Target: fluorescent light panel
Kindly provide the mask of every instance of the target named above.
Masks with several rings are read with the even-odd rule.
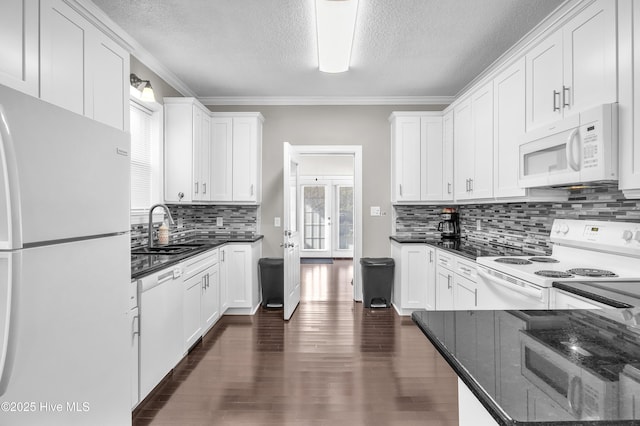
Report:
[[[358,0],[316,0],[316,16],[318,47],[319,70],[328,73],[338,73],[348,71],[351,55],[358,4]]]

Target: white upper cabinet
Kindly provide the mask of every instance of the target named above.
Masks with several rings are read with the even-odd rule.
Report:
[[[494,165],[493,169],[494,175],[494,194],[495,198],[506,197],[520,197],[526,195],[526,190],[518,187],[519,161],[519,143],[525,131],[525,74],[524,57],[499,74],[494,80]]]
[[[261,203],[262,126],[264,119],[260,113],[248,112],[250,113],[212,113],[212,134],[211,163],[213,192],[210,200],[218,202]]]
[[[392,116],[391,120],[392,160],[392,202],[420,201],[421,197],[421,139],[420,116]]]
[[[526,130],[529,131],[557,120],[565,116],[599,104],[617,102],[616,55],[616,2],[608,0],[598,0],[586,7],[561,28],[546,38],[526,55]]]
[[[627,198],[640,198],[640,4],[634,0],[619,0],[619,7],[619,77],[620,81],[619,96],[619,121],[620,125],[619,140],[619,177],[619,187],[624,193]]]
[[[38,35],[39,31],[38,26],[39,19],[38,12],[38,0],[1,0],[0,5],[0,59],[0,83],[36,97],[39,93],[38,84],[38,68],[39,64]]]
[[[210,130],[210,120],[207,109],[194,98],[164,98],[165,140],[165,201],[174,202],[208,201],[210,192],[209,149],[211,143]]]
[[[443,192],[443,180],[447,171],[446,159],[444,162],[443,129],[443,124],[441,112],[393,112],[389,119],[391,123],[391,148],[392,202],[402,202],[441,201],[445,199]]]
[[[451,110],[443,115],[443,157],[442,161],[443,173],[442,186],[443,201],[453,201],[454,197],[454,111]]]
[[[129,53],[99,30],[95,26],[62,0],[41,0],[40,5],[40,97],[44,100],[69,110],[123,130],[129,130]]]
[[[460,103],[454,110],[454,130],[455,186],[456,200],[484,199],[493,197],[493,81],[474,91],[470,98]]]

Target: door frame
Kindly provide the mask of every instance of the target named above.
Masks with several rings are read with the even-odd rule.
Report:
[[[362,283],[360,267],[359,266],[362,255],[362,225],[363,221],[362,198],[363,191],[362,170],[362,146],[358,145],[292,145],[298,155],[304,156],[317,155],[329,156],[332,155],[349,155],[354,157],[354,171],[353,176],[354,198],[354,241],[353,264],[353,299],[356,301],[362,301]]]

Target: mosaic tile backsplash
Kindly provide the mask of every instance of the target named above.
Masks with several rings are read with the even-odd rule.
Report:
[[[550,229],[555,218],[577,219],[583,220],[592,219],[596,220],[640,222],[640,200],[627,200],[617,188],[598,188],[573,191],[566,202],[485,204],[456,206],[460,215],[462,235],[470,239],[519,247],[532,251],[543,253],[549,253],[551,249],[549,238]],[[439,214],[444,206],[396,206],[395,234],[438,238],[437,224],[440,220]],[[476,229],[477,220],[481,220],[481,230]]]
[[[259,206],[219,205],[168,205],[175,223],[170,229],[170,243],[196,238],[212,238],[218,236],[227,236],[233,234],[253,234],[258,232]],[[134,248],[148,244],[148,225],[131,225],[131,247]],[[219,216],[223,219],[223,226],[216,226],[216,220]],[[159,222],[154,224],[155,230],[160,224]]]

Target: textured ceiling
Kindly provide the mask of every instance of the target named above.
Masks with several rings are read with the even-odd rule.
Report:
[[[327,74],[318,72],[313,0],[92,0],[95,4],[200,97],[221,96],[265,97],[270,96],[453,96],[560,4],[563,0],[360,0],[350,71],[340,74]]]

